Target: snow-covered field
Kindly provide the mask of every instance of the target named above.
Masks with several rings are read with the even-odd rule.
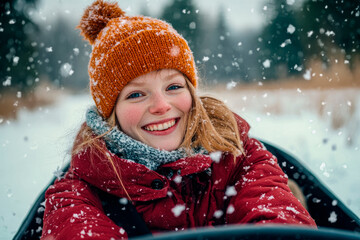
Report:
[[[303,91],[299,89],[290,90],[254,91],[250,90],[240,91],[234,89],[228,90],[217,90],[212,94],[226,101],[232,110],[244,117],[252,126],[251,132],[254,136],[273,143],[288,151],[299,159],[306,165],[353,211],[360,217],[360,194],[358,185],[360,181],[360,176],[358,172],[360,168],[360,89],[353,89],[318,91],[311,90]],[[88,95],[72,96],[64,95],[54,105],[40,108],[32,112],[21,110],[16,121],[8,121],[0,118],[0,158],[1,162],[0,175],[1,182],[0,187],[0,239],[11,239],[37,196],[49,182],[59,168],[69,160],[69,151],[74,135],[84,119],[84,111],[93,103]]]

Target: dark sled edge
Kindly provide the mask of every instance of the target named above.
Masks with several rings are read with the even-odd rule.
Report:
[[[132,238],[134,240],[275,240],[286,240],[291,239],[312,240],[360,240],[360,234],[344,230],[324,228],[318,229],[307,227],[303,227],[291,225],[270,225],[272,224],[264,225],[253,225],[241,224],[239,225],[231,225],[211,227],[207,227],[176,232],[170,232],[160,233],[153,236],[148,236]]]

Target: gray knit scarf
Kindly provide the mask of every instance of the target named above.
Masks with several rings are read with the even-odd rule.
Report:
[[[158,167],[166,163],[174,162],[179,159],[187,156],[186,151],[182,148],[172,151],[168,151],[156,149],[145,144],[132,138],[118,129],[118,127],[111,128],[105,120],[100,116],[95,107],[91,107],[86,114],[86,123],[93,131],[97,135],[101,135],[105,134],[103,137],[106,143],[108,149],[113,153],[124,159],[130,160],[143,165],[150,169],[155,171]]]

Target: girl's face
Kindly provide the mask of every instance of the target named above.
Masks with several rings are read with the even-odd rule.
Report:
[[[185,78],[179,71],[172,69],[163,69],[158,71],[154,71],[138,77],[134,79],[125,86],[119,95],[118,100],[115,106],[115,111],[117,119],[123,132],[135,139],[155,148],[169,151],[177,149],[180,145],[184,137],[187,119],[188,114],[192,106],[192,98],[188,89]]]

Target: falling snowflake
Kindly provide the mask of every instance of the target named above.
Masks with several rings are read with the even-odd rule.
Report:
[[[194,29],[196,29],[196,23],[195,22],[191,22],[189,25],[189,28],[193,30]]]
[[[17,65],[20,59],[18,56],[14,56],[13,59],[13,64],[16,65]]]
[[[311,78],[311,70],[306,70],[305,74],[303,74],[303,78],[306,80],[310,80]]]
[[[237,85],[237,83],[233,81],[232,81],[228,83],[227,83],[226,87],[228,91],[229,90],[233,88]]]
[[[324,33],[328,36],[335,36],[335,33],[333,31],[329,31],[329,30]]]
[[[204,62],[205,62],[209,61],[209,57],[205,56],[204,56],[202,60]]]
[[[64,63],[61,67],[60,69],[60,73],[63,77],[67,77],[71,76],[74,72],[72,68],[72,65],[68,63]]]
[[[219,163],[221,158],[222,153],[221,151],[218,151],[210,153],[210,157],[214,162]]]
[[[179,217],[181,214],[185,209],[185,205],[176,205],[175,207],[170,210],[173,212],[173,213],[175,217]]]
[[[214,213],[214,217],[218,219],[223,215],[223,211],[221,210],[216,210]]]
[[[333,210],[330,214],[330,215],[328,219],[329,222],[331,223],[335,223],[337,220],[337,215]]]
[[[78,56],[80,52],[79,48],[74,48],[73,51],[76,57],[77,56]]]
[[[271,61],[268,59],[267,59],[263,62],[263,66],[266,68],[270,68],[271,64]]]
[[[287,39],[279,46],[283,48],[284,47],[292,43],[290,39]]]
[[[174,180],[175,183],[180,184],[182,180],[182,177],[179,175],[175,177]]]
[[[296,29],[293,25],[289,24],[288,29],[287,27],[287,32],[291,34],[293,34],[294,33]]]
[[[231,214],[234,213],[235,209],[233,205],[231,204],[230,204],[227,209],[227,214]]]
[[[128,203],[128,199],[124,198],[120,198],[119,201],[120,204],[125,205]]]
[[[226,190],[225,195],[229,197],[234,196],[238,195],[237,194],[237,192],[234,186],[228,186]]]

